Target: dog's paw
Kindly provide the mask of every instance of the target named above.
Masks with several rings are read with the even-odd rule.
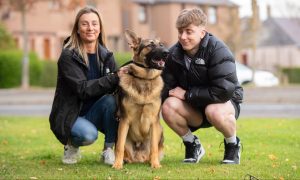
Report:
[[[151,163],[151,168],[157,169],[163,167],[159,164],[161,163]]]
[[[112,168],[117,169],[118,169],[118,170],[123,168],[123,167],[122,163],[117,163],[115,162],[112,167]]]

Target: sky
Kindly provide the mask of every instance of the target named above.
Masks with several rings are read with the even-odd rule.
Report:
[[[261,20],[265,20],[267,16],[267,13],[266,8],[268,4],[271,6],[271,15],[275,17],[288,17],[295,16],[300,17],[300,0],[257,0],[260,10],[260,18]],[[239,13],[241,18],[242,17],[248,17],[252,15],[251,4],[251,0],[230,0],[240,6]]]

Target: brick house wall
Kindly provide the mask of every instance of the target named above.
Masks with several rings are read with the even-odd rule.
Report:
[[[88,4],[96,6],[102,16],[106,35],[108,48],[113,51],[125,51],[129,50],[124,37],[124,30],[129,29],[133,30],[139,35],[143,37],[159,37],[168,47],[177,42],[177,30],[175,26],[176,19],[179,13],[183,8],[200,7],[208,14],[213,10],[216,14],[216,22],[212,24],[208,24],[207,30],[226,42],[231,48],[235,52],[238,45],[238,41],[240,34],[238,12],[238,6],[224,3],[212,5],[210,4],[184,3],[180,3],[173,1],[166,3],[156,3],[152,4],[146,3],[141,3],[134,0],[93,0],[81,0],[78,5],[68,9],[62,9],[52,1],[38,1],[27,13],[27,28],[29,37],[28,46],[31,50],[35,51],[41,58],[55,60],[58,58],[61,51],[63,40],[70,35],[72,26],[75,19],[76,14],[80,8]],[[20,12],[11,11],[9,17],[1,20],[12,34],[18,44],[18,48],[22,48],[23,44],[21,25],[21,17]],[[0,15],[5,14],[5,6],[0,7]],[[220,2],[230,2],[227,0],[217,0]],[[65,4],[72,0],[65,0]]]

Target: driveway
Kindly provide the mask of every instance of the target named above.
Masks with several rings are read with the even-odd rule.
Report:
[[[300,118],[300,86],[286,86],[282,87],[259,88],[249,87],[244,88],[244,102],[241,106],[241,117],[272,117],[277,118]]]

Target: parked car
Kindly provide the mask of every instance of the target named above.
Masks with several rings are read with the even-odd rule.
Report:
[[[236,61],[236,68],[238,80],[242,85],[253,82],[252,83],[256,86],[261,87],[265,87],[278,86],[279,84],[279,79],[272,73],[268,71],[258,70],[253,70],[245,65],[242,64]],[[254,71],[254,76],[252,76],[252,75]],[[253,81],[252,79],[253,77]]]

